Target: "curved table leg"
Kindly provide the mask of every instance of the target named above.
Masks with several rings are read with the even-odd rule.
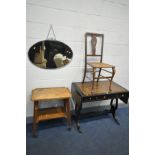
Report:
[[[76,102],[75,110],[76,116],[76,123],[77,129],[79,133],[83,133],[82,132],[80,129],[80,121],[79,123],[80,114],[82,107],[82,105],[79,106]]]
[[[115,98],[116,102],[116,104],[113,104],[114,99],[111,99],[110,105],[111,107],[110,111],[112,114],[114,121],[119,125],[120,125],[119,121],[116,119],[116,112],[118,105],[118,98]]]

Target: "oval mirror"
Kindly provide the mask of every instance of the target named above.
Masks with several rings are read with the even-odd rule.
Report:
[[[41,68],[50,69],[54,69],[62,67],[68,64],[71,60],[73,56],[73,53],[70,47],[63,43],[59,41],[53,40],[46,40],[38,42],[31,47],[28,52],[28,55],[31,62],[35,65]]]

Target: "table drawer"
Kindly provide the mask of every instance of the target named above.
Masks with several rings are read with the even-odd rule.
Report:
[[[128,94],[126,93],[121,93],[117,94],[109,94],[94,96],[88,96],[83,98],[83,102],[88,102],[97,101],[110,99],[115,98],[127,98],[128,96]]]
[[[126,98],[130,95],[127,93],[119,93],[121,94],[117,94],[116,97],[117,98]]]
[[[83,102],[87,102],[96,101],[109,99],[109,96],[107,95],[104,95],[100,96],[95,96],[85,97],[83,98]]]

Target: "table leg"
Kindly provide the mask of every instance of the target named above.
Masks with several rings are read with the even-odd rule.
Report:
[[[71,118],[70,107],[70,103],[68,98],[65,102],[65,106],[67,118],[68,126],[68,130],[71,130]]]
[[[80,121],[79,123],[80,113],[82,108],[81,104],[80,106],[76,103],[75,107],[76,119],[76,123],[77,129],[79,133],[83,133],[82,132],[80,129]]]
[[[112,99],[111,100],[110,104],[111,108],[110,111],[112,114],[113,118],[118,125],[120,125],[119,121],[116,119],[116,114],[115,113],[117,109],[118,105],[118,98],[116,98],[115,97],[116,103],[115,105],[113,104],[114,98]]]
[[[33,122],[33,130],[32,128],[33,136],[36,137],[37,137],[36,132],[38,124],[38,120],[39,106],[39,102],[38,101],[34,101],[34,109]]]

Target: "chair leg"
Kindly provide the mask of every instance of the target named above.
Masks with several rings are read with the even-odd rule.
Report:
[[[86,71],[87,69],[85,65],[84,75],[82,83],[84,83],[84,82],[86,75]]]
[[[113,90],[111,88],[112,81],[116,71],[115,72],[115,67],[113,67],[112,70],[112,76],[110,80],[109,91]]]
[[[95,77],[95,70],[97,69],[93,68],[93,76],[92,87],[92,91],[94,89]]]
[[[99,82],[99,78],[101,73],[101,69],[100,67],[99,72],[97,80],[97,84]]]

